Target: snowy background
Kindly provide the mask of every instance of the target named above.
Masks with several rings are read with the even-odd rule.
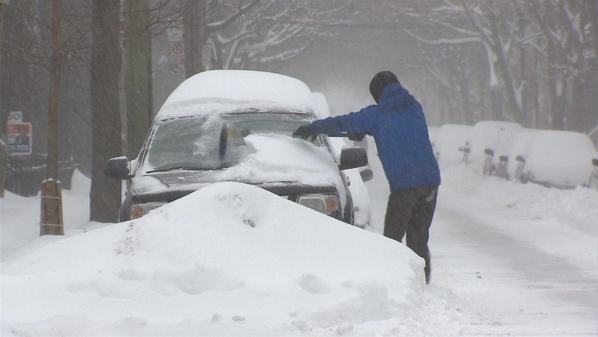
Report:
[[[570,190],[549,189],[535,184],[521,184],[483,175],[465,166],[443,168],[438,205],[431,231],[432,283],[427,286],[423,279],[423,261],[405,247],[380,235],[389,190],[374,151],[370,151],[370,162],[376,178],[366,184],[371,200],[371,225],[362,230],[337,221],[253,187],[234,183],[218,183],[170,204],[140,219],[115,225],[88,222],[90,180],[76,172],[72,190],[63,191],[66,236],[39,236],[39,196],[25,198],[9,193],[0,201],[1,269],[1,336],[180,336],[191,335],[218,336],[348,335],[361,336],[448,336],[471,335],[597,336],[598,328],[598,191],[583,187]]]

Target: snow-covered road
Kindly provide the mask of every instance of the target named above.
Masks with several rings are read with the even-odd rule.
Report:
[[[529,334],[552,335],[556,336],[578,334],[595,335],[598,321],[596,282],[596,271],[576,264],[557,249],[551,253],[538,248],[533,242],[533,236],[523,234],[518,229],[525,225],[522,220],[504,219],[502,229],[499,222],[483,222],[469,214],[440,206],[431,241],[435,252],[435,286],[451,290],[457,297],[472,305],[469,310],[476,308],[482,313],[480,322],[472,322],[471,333],[525,335]],[[573,237],[579,234],[565,231],[554,231],[556,242],[562,237]]]
[[[597,217],[583,217],[568,203],[574,203],[577,198],[570,198],[573,193],[593,195],[594,191],[557,191],[538,186],[522,186],[492,177],[473,177],[459,170],[443,172],[443,183],[431,232],[430,247],[432,254],[432,283],[426,288],[425,303],[430,309],[428,315],[432,320],[436,311],[443,307],[447,315],[460,323],[455,332],[459,335],[518,336],[598,336],[598,254],[597,223],[591,224],[584,219]],[[388,188],[381,173],[368,184],[372,205],[372,231],[381,232],[388,192]],[[374,159],[371,163],[378,174],[380,169]],[[579,209],[586,211],[582,202]],[[590,210],[596,206],[589,203]]]

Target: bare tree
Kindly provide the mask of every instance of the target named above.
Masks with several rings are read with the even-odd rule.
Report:
[[[565,128],[582,131],[581,118],[583,114],[583,81],[594,67],[595,57],[591,61],[584,57],[593,48],[590,30],[592,26],[591,21],[595,15],[586,15],[587,7],[585,3],[565,0],[496,2],[479,0],[439,0],[426,3],[427,7],[417,6],[408,8],[393,6],[395,10],[407,17],[416,18],[428,23],[435,30],[410,31],[410,36],[431,46],[444,45],[456,45],[464,47],[471,44],[483,46],[485,52],[491,101],[494,113],[492,118],[511,120],[536,127],[539,111],[549,110],[550,126],[557,129]],[[546,110],[541,101],[544,96],[549,97],[550,104]]]
[[[9,187],[17,187],[16,192],[34,196],[39,190],[40,183],[46,175],[46,167],[52,178],[59,178],[63,183],[63,187],[68,186],[64,170],[58,169],[58,177],[56,171],[60,165],[56,162],[76,156],[80,162],[85,163],[91,151],[83,145],[89,144],[89,137],[83,137],[89,134],[89,92],[87,76],[89,72],[89,22],[91,18],[88,2],[62,0],[61,15],[55,22],[61,22],[56,34],[52,33],[52,1],[36,1],[12,0],[9,6],[5,7],[5,36],[1,51],[0,104],[2,112],[0,121],[3,128],[6,122],[6,111],[23,111],[24,122],[32,122],[32,155],[11,156],[11,166],[33,168],[26,174],[21,174],[18,179],[12,177],[9,182]],[[80,151],[74,154],[70,144],[76,144],[76,149]],[[57,36],[59,41],[53,42],[53,36]],[[85,119],[83,127],[78,123]],[[51,161],[48,168],[47,157]],[[53,91],[50,96],[50,87]]]
[[[533,1],[533,17],[538,27],[542,37],[537,43],[546,61],[546,71],[545,75],[550,84],[548,93],[550,100],[551,124],[554,129],[569,129],[579,131],[583,131],[583,84],[588,75],[592,76],[595,72],[596,64],[596,55],[588,60],[585,56],[591,51],[595,52],[595,35],[593,36],[592,20],[596,21],[596,9],[592,12],[587,13],[587,7],[582,2],[559,0],[543,2]]]
[[[93,40],[91,59],[91,76],[92,136],[92,180],[90,198],[90,220],[102,222],[116,222],[121,200],[121,182],[104,176],[103,171],[104,164],[109,158],[119,156],[122,150],[121,135],[121,125],[119,105],[119,75],[121,67],[121,50],[118,33],[119,13],[119,0],[93,0],[92,36]]]
[[[351,4],[341,0],[320,1],[310,0],[278,0],[212,1],[203,0],[199,1],[181,1],[180,10],[182,14],[185,36],[185,56],[186,78],[206,69],[256,69],[286,61],[295,57],[302,53],[314,39],[329,33],[335,24],[344,21],[338,18],[338,13]]]
[[[334,26],[349,21],[339,14],[351,4],[345,1],[331,0],[326,2],[309,0],[270,0],[260,2],[254,6],[255,1],[249,2],[245,11],[236,11],[238,19],[231,15],[227,21],[221,20],[209,23],[207,27],[210,34],[209,43],[213,46],[215,62],[218,68],[227,69],[235,68],[242,69],[258,69],[278,63],[285,62],[303,53],[314,40],[330,34]],[[227,29],[223,24],[228,21],[235,24]],[[225,12],[234,11],[234,7],[229,6]]]

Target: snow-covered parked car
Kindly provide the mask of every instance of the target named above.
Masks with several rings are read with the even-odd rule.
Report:
[[[509,165],[515,179],[524,182],[533,182],[551,187],[564,188],[572,188],[587,185],[593,171],[592,160],[596,152],[596,148],[588,136],[577,132],[553,130],[526,130],[514,137],[510,158],[515,158],[515,163]]]
[[[457,166],[463,162],[464,158],[464,154],[463,150],[471,134],[472,126],[456,124],[443,124],[438,130],[433,145],[433,149],[440,168],[441,169],[449,167]]]
[[[498,172],[500,176],[506,174],[507,159],[514,135],[524,128],[518,123],[499,121],[480,121],[473,126],[468,144],[465,149],[467,156],[467,161],[475,171],[481,172],[485,175],[492,175]]]
[[[373,172],[369,165],[358,168],[345,170],[344,172],[348,179],[348,187],[351,192],[353,201],[354,217],[354,225],[364,229],[370,222],[370,205],[369,192],[364,183],[373,178]],[[324,94],[317,92],[312,92],[313,96],[318,108],[318,119],[326,118],[331,116],[328,102]],[[335,158],[339,162],[342,150],[350,146],[346,138],[336,137],[329,137],[328,139]],[[362,141],[358,143],[364,143],[367,147],[367,142]]]
[[[534,134],[539,131],[538,129],[524,128],[513,136],[510,149],[508,150],[507,167],[507,179],[520,181],[526,177],[522,177],[525,164],[525,161],[522,154],[526,153],[530,147]]]
[[[140,217],[152,210],[215,182],[231,181],[251,184],[350,224],[354,223],[353,199],[344,170],[351,169],[367,165],[367,155],[362,148],[343,148],[336,163],[328,137],[320,136],[312,142],[292,138],[293,131],[317,118],[318,109],[310,90],[302,81],[283,75],[254,71],[232,70],[215,70],[200,73],[181,83],[170,95],[154,119],[143,147],[133,165],[124,157],[111,158],[105,165],[105,175],[129,181],[126,197],[120,209],[119,219],[123,221]]]

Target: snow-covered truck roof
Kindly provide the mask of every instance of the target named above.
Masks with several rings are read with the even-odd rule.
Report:
[[[171,93],[156,116],[158,119],[207,113],[211,114],[220,111],[231,111],[253,110],[301,112],[316,113],[317,107],[308,86],[300,80],[284,75],[266,72],[243,70],[212,70],[196,74],[183,82]]]

